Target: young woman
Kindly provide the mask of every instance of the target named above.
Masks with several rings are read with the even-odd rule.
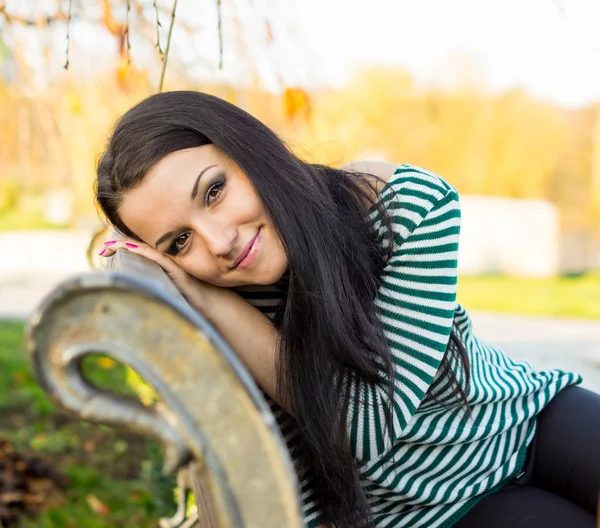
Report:
[[[536,372],[528,362],[516,361],[476,337],[469,317],[456,298],[460,212],[457,191],[437,175],[409,165],[359,164],[346,171],[303,162],[290,152],[270,129],[239,108],[215,97],[195,92],[171,92],[150,97],[125,114],[118,123],[97,168],[97,199],[105,216],[124,238],[106,242],[105,257],[122,247],[153,260],[165,270],[193,307],[203,313],[229,342],[265,394],[278,421],[298,471],[306,522],[309,527],[515,527],[528,526],[593,528],[600,479],[600,396],[574,386],[582,381],[578,375],[557,370]]]

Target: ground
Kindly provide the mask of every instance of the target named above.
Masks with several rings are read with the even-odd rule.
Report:
[[[174,509],[172,500],[174,481],[160,476],[160,449],[154,442],[134,436],[119,434],[110,428],[90,425],[70,418],[55,408],[34,380],[23,346],[23,322],[17,319],[27,317],[55,282],[37,278],[0,284],[0,438],[10,441],[17,452],[41,457],[42,461],[65,474],[70,482],[50,501],[53,505],[34,519],[23,518],[19,528],[63,528],[84,526],[88,528],[155,527],[158,517],[171,515]],[[585,386],[600,393],[600,275],[554,280],[508,279],[500,277],[460,278],[459,300],[471,313],[477,335],[504,349],[514,358],[531,360],[538,369],[559,368],[581,372]],[[124,369],[105,359],[93,358],[86,366],[89,375],[103,386],[126,386]],[[0,496],[4,492],[0,477]]]
[[[0,320],[0,438],[9,441],[17,452],[26,455],[34,455],[66,476],[69,483],[48,500],[53,505],[34,519],[23,518],[20,524],[10,524],[22,528],[80,528],[156,527],[158,517],[173,514],[173,480],[160,476],[160,450],[155,443],[133,435],[120,434],[108,427],[91,425],[71,418],[56,409],[36,383],[23,349],[23,323]],[[85,367],[97,381],[106,386],[122,383],[123,369],[94,359]],[[0,496],[7,491],[7,482],[0,477]]]

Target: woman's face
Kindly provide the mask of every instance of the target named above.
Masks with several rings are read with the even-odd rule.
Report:
[[[212,144],[173,152],[157,162],[145,176],[141,184],[126,194],[119,209],[121,220],[147,244],[170,256],[188,273],[199,279],[217,286],[226,287],[273,284],[279,280],[286,271],[288,263],[283,247],[250,181],[235,163]]]

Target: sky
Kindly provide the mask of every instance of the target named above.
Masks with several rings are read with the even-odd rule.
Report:
[[[432,0],[298,0],[299,25],[311,36],[308,40],[313,56],[318,59],[316,77],[334,83],[342,82],[360,64],[402,65],[425,83],[443,85],[455,83],[463,76],[475,76],[477,81],[494,89],[525,85],[533,93],[568,106],[579,106],[600,98],[600,0]]]
[[[308,88],[326,85],[341,87],[363,65],[403,66],[424,86],[450,86],[468,82],[494,91],[519,86],[542,98],[570,107],[582,106],[600,100],[600,0],[223,0],[225,48],[223,72],[217,69],[218,46],[215,0],[179,0],[177,17],[198,28],[190,37],[175,26],[171,56],[183,62],[186,72],[199,80],[222,79],[233,81],[247,78],[250,68],[258,73],[266,87],[275,90],[284,85],[300,85]],[[111,65],[106,50],[116,47],[113,38],[83,24],[72,24],[70,70],[82,73]],[[64,63],[65,29],[58,23],[48,38],[55,44],[55,72],[60,72]],[[236,38],[230,16],[234,10],[242,23],[248,50],[243,61],[234,43]],[[32,65],[39,61],[40,37],[30,31],[24,38],[26,53]],[[132,28],[132,60],[143,63],[152,47],[139,44]],[[265,22],[269,19],[275,43],[267,48],[264,44]],[[161,40],[165,43],[168,21],[162,18]],[[20,0],[8,0],[8,7],[24,6]],[[170,0],[158,0],[165,7],[172,5]],[[51,5],[56,0],[38,0]],[[145,0],[151,10],[152,1]]]

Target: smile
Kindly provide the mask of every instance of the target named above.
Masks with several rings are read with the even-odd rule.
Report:
[[[253,264],[256,259],[258,252],[260,248],[261,236],[261,230],[260,228],[252,241],[250,246],[247,252],[243,258],[235,265],[234,265],[233,269],[241,268],[243,269],[247,268]]]

